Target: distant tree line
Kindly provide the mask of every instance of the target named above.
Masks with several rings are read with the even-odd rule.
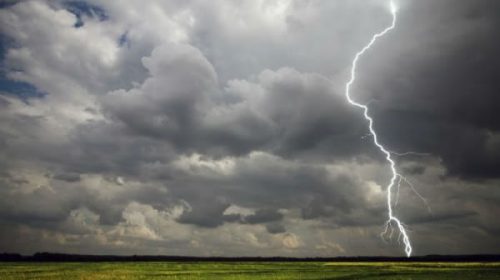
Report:
[[[409,258],[403,257],[372,256],[368,257],[364,256],[352,257],[323,257],[301,258],[279,257],[200,257],[188,256],[136,255],[128,256],[106,255],[89,255],[67,254],[42,252],[29,256],[12,253],[4,253],[0,254],[0,261],[3,262],[141,262],[156,261],[179,262],[409,262],[496,262],[500,261],[500,255],[436,255],[418,256]]]

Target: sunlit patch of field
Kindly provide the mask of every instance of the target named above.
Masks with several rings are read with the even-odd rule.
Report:
[[[176,279],[180,280],[189,279],[275,279],[286,280],[303,279],[307,280],[318,279],[500,279],[500,263],[428,263],[406,262],[374,262],[370,263],[360,262],[341,263],[301,262],[186,262],[179,263],[170,262],[101,262],[97,263],[0,263],[0,279],[6,280],[15,279],[115,279]]]

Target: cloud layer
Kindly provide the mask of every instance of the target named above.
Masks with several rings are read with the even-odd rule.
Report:
[[[352,57],[373,33],[384,27],[390,19],[386,1],[151,1],[147,6],[137,1],[19,1],[0,8],[0,31],[2,35],[2,76],[19,87],[27,83],[33,88],[21,96],[9,86],[0,88],[0,250],[30,253],[43,250],[76,253],[126,254],[335,256],[340,255],[401,255],[401,249],[395,240],[387,245],[379,236],[385,220],[385,186],[389,178],[388,167],[367,136],[367,127],[360,113],[344,101],[343,90]],[[402,183],[396,210],[411,230],[416,254],[498,253],[498,232],[500,160],[499,80],[495,77],[499,62],[500,42],[495,33],[500,24],[495,1],[407,1],[401,1],[397,28],[376,45],[362,60],[352,97],[369,104],[382,141],[394,152],[416,151],[426,154],[397,157],[398,165],[428,201],[432,214],[413,191]]]

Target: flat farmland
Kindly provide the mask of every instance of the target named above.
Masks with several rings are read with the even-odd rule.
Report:
[[[500,263],[446,263],[400,262],[352,262],[348,263],[342,262],[331,263],[319,262],[87,262],[77,263],[73,262],[63,263],[6,263],[0,263],[0,279],[4,280],[19,279],[106,279],[176,279],[180,280],[189,279],[281,279],[285,280],[304,279],[441,279],[500,279]]]

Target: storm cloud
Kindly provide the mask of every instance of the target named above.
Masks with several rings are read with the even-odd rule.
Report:
[[[103,254],[255,255],[272,256],[401,255],[397,242],[386,244],[379,237],[386,219],[385,188],[390,176],[384,157],[375,149],[360,111],[346,103],[343,92],[352,58],[368,39],[390,22],[386,1],[297,1],[152,1],[145,5],[139,1],[15,1],[0,7],[1,57],[0,102],[0,251],[31,253],[38,251]],[[400,0],[397,26],[371,49],[361,60],[352,98],[368,104],[381,140],[393,153],[418,152],[396,158],[400,168],[426,200],[432,210],[403,182],[396,210],[409,227],[416,254],[498,253],[500,201],[500,146],[499,89],[500,40],[495,32],[500,28],[499,4],[495,1]]]

